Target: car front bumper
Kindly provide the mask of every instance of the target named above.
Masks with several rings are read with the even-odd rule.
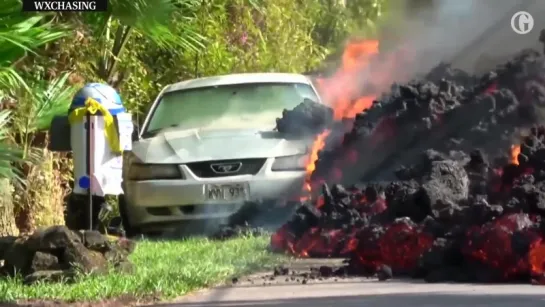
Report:
[[[127,216],[131,225],[140,228],[155,228],[164,229],[170,226],[174,227],[179,222],[190,220],[217,219],[227,218],[238,210],[246,202],[242,201],[233,202],[220,200],[208,200],[205,191],[206,184],[234,184],[239,183],[249,186],[249,192],[246,201],[288,201],[299,196],[304,183],[305,171],[286,171],[274,172],[270,170],[274,159],[267,160],[260,171],[255,175],[246,175],[210,178],[199,178],[192,173],[190,169],[183,165],[179,166],[186,179],[176,180],[125,181],[123,185]]]

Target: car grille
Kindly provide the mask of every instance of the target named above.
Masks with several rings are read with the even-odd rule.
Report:
[[[244,175],[254,175],[258,173],[261,169],[266,161],[266,158],[257,158],[253,159],[224,160],[222,160],[188,163],[187,166],[197,177],[204,178],[209,178],[222,177]],[[240,168],[237,172],[221,173],[217,173],[212,169],[212,165],[217,164],[221,164],[238,163],[239,161],[241,164]]]

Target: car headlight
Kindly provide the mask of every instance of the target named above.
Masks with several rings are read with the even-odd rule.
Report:
[[[279,157],[275,158],[274,162],[272,166],[272,171],[296,171],[305,170],[307,165],[308,159],[307,155],[295,155],[291,156],[287,156]]]
[[[129,167],[128,176],[129,180],[138,180],[171,179],[183,179],[182,174],[178,165],[168,164],[146,164],[134,163]]]

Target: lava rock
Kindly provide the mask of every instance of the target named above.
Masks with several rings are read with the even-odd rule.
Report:
[[[393,276],[392,270],[389,266],[385,265],[381,265],[377,273],[378,280],[381,281],[385,281],[392,278]]]
[[[297,137],[314,135],[319,133],[332,124],[333,120],[333,109],[309,99],[306,99],[292,110],[284,110],[281,118],[277,118],[277,130],[281,133],[285,135]]]
[[[36,232],[29,236],[21,236],[11,241],[11,245],[8,245],[3,257],[4,261],[3,272],[9,275],[22,274],[26,283],[32,283],[40,281],[50,281],[71,280],[77,272],[92,273],[108,273],[111,267],[121,272],[132,272],[132,265],[127,257],[133,252],[135,244],[133,240],[123,239],[112,241],[96,232],[88,231],[77,233],[63,226],[54,226]]]

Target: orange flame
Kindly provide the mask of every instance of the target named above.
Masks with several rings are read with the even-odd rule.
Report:
[[[510,161],[511,163],[517,165],[519,165],[518,157],[519,153],[520,155],[521,149],[520,145],[513,145],[511,146]]]
[[[379,42],[376,40],[363,40],[361,41],[355,41],[348,43],[343,53],[342,60],[342,64],[338,71],[331,77],[317,80],[317,85],[323,100],[334,109],[334,120],[341,120],[344,118],[352,118],[358,113],[370,107],[375,97],[373,96],[367,96],[354,101],[354,99],[361,96],[361,82],[356,81],[360,76],[361,72],[368,68],[372,58],[379,54]]]
[[[375,96],[361,96],[360,82],[354,81],[362,71],[367,68],[373,56],[379,55],[379,42],[376,40],[363,40],[349,43],[345,49],[342,58],[342,64],[339,70],[331,77],[317,80],[317,85],[323,100],[333,108],[335,121],[340,121],[346,118],[354,118],[357,114],[370,107],[375,99]],[[310,177],[315,169],[319,151],[323,149],[325,145],[325,140],[331,131],[327,130],[318,135],[312,146],[310,155],[306,169],[306,175],[304,191],[310,195],[311,189],[311,182]],[[308,196],[303,196],[300,200],[307,200]]]
[[[318,135],[313,143],[309,157],[306,167],[306,176],[304,186],[304,193],[309,195],[312,191],[311,187],[310,178],[312,174],[316,167],[316,162],[318,159],[318,154],[320,150],[324,148],[325,144],[325,140],[331,131],[326,129],[325,131]],[[305,201],[309,199],[309,196],[303,195],[300,200]]]

